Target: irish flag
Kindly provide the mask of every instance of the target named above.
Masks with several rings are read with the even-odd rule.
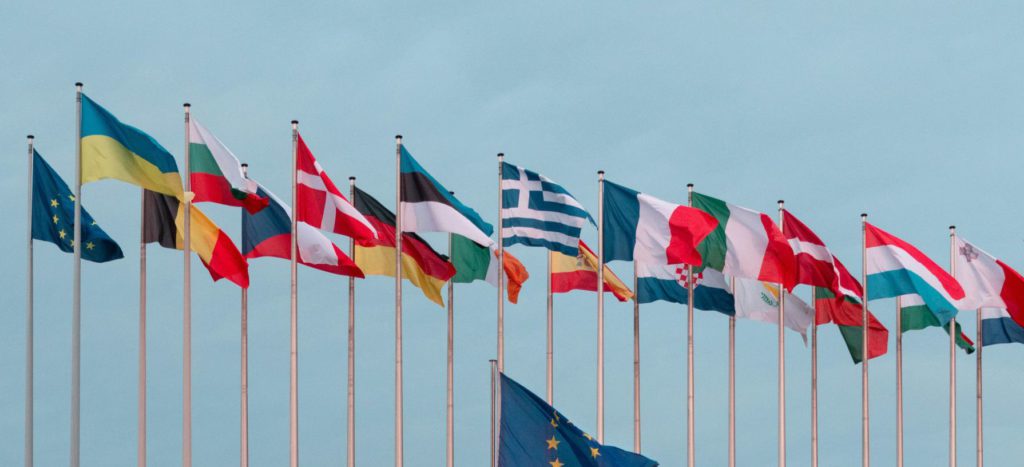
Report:
[[[218,139],[194,118],[189,118],[190,179],[191,189],[195,194],[194,202],[212,202],[226,205],[243,207],[252,215],[269,205],[269,199],[257,195],[257,188],[255,183],[247,180],[243,172],[238,158]]]
[[[964,290],[958,281],[914,246],[868,223],[866,224],[865,239],[867,262],[867,294],[869,300],[898,297],[904,295],[919,295],[930,312],[934,314],[940,325],[946,325],[957,313],[957,302],[965,297]]]
[[[492,245],[487,247],[479,245],[473,240],[457,234],[452,237],[450,259],[455,269],[455,274],[450,280],[455,283],[470,283],[476,280],[483,280],[495,287],[498,287],[498,252],[492,240]],[[508,301],[514,304],[518,302],[518,296],[523,284],[529,277],[527,270],[517,258],[505,249],[503,263],[504,275]]]
[[[1024,277],[1006,264],[957,236],[956,267],[957,279],[964,289],[967,296],[960,305],[960,309],[997,308],[1006,310],[1005,314],[1019,325],[1024,326]]]
[[[692,198],[693,206],[713,216],[718,222],[718,226],[698,247],[704,260],[704,266],[720,271],[729,276],[782,284],[789,291],[797,284],[798,267],[793,250],[781,231],[768,215],[731,204],[703,194],[693,193]]]

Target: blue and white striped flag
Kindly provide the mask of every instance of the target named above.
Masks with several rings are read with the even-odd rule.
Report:
[[[571,256],[577,256],[581,227],[588,221],[595,223],[582,205],[565,189],[544,176],[508,163],[502,163],[502,185],[503,207],[502,211],[503,227],[501,234],[504,246],[519,244],[542,247]]]

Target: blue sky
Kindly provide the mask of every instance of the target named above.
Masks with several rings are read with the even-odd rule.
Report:
[[[3,466],[21,463],[24,355],[25,134],[34,133],[39,151],[68,180],[74,171],[74,81],[84,81],[87,93],[122,119],[147,131],[180,157],[183,152],[182,102],[191,102],[194,115],[251,166],[251,176],[283,196],[288,192],[289,120],[298,119],[306,141],[335,182],[355,174],[361,187],[390,205],[393,201],[393,135],[399,133],[422,164],[491,222],[496,219],[496,153],[562,183],[595,211],[598,168],[614,181],[666,199],[685,201],[685,187],[770,213],[780,197],[858,274],[859,213],[946,264],[950,223],[972,242],[1017,267],[1024,267],[1024,218],[1018,215],[1024,116],[1024,51],[1018,41],[1024,8],[1017,2],[860,2],[833,6],[816,2],[740,3],[512,2],[201,2],[5,2],[0,8],[1,90],[0,136],[11,170],[0,172],[0,209],[16,228],[0,230],[7,258],[0,274],[5,311],[0,316],[0,456]],[[122,262],[83,266],[82,464],[130,465],[135,459],[139,190],[113,180],[85,186],[84,205],[126,251]],[[338,464],[345,453],[345,279],[305,269],[300,272],[300,455],[305,465]],[[239,289],[227,283],[211,284],[197,264],[193,290],[194,464],[232,465],[238,456]],[[250,425],[253,466],[285,464],[288,451],[288,264],[280,259],[253,260],[250,300]],[[42,242],[36,246],[36,465],[63,465],[68,453],[71,257]],[[178,465],[181,445],[181,254],[153,247],[149,251],[149,459],[152,466]],[[654,303],[642,308],[644,452],[669,467],[685,461],[685,309]],[[392,460],[393,312],[390,279],[377,277],[358,282],[357,445],[360,465],[388,465]],[[444,311],[414,292],[406,295],[406,465],[441,466],[444,456]],[[481,283],[456,288],[456,449],[458,465],[486,464],[489,384],[487,362],[494,354],[494,289]],[[907,467],[946,463],[948,340],[937,330],[905,336]],[[775,455],[775,329],[763,323],[738,323],[738,461],[745,465]],[[579,425],[592,430],[595,422],[595,298],[579,292],[556,297],[556,405]],[[860,457],[860,376],[834,327],[822,327],[820,349],[821,465],[851,465]],[[726,457],[726,319],[712,311],[696,313],[698,465],[723,465]],[[544,384],[544,252],[515,246],[513,251],[533,273],[518,305],[506,307],[507,373],[540,393]],[[991,465],[1009,465],[1024,454],[1018,441],[1021,347],[986,348],[986,455]],[[607,302],[607,442],[631,446],[631,307]],[[787,342],[790,465],[809,465],[809,352],[792,333]],[[871,363],[873,460],[891,464],[895,451],[895,368],[892,354]],[[973,461],[974,356],[959,355],[960,461]],[[208,204],[202,208],[238,240],[238,210]],[[893,300],[871,305],[890,330],[894,322]],[[974,313],[967,313],[966,331],[974,336]],[[628,278],[628,263],[613,266]],[[428,236],[443,250],[443,237]]]

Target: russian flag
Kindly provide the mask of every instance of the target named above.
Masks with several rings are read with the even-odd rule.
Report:
[[[925,304],[943,326],[957,315],[957,303],[965,297],[965,292],[958,281],[915,247],[904,241],[868,223],[865,228],[867,265],[867,290],[868,300],[896,297],[913,294],[919,295]]]

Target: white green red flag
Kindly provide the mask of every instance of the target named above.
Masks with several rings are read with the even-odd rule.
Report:
[[[245,177],[239,160],[225,145],[194,118],[189,118],[189,159],[191,190],[195,195],[192,202],[212,202],[225,205],[243,207],[252,215],[269,205],[269,199],[257,195],[257,185]]]

